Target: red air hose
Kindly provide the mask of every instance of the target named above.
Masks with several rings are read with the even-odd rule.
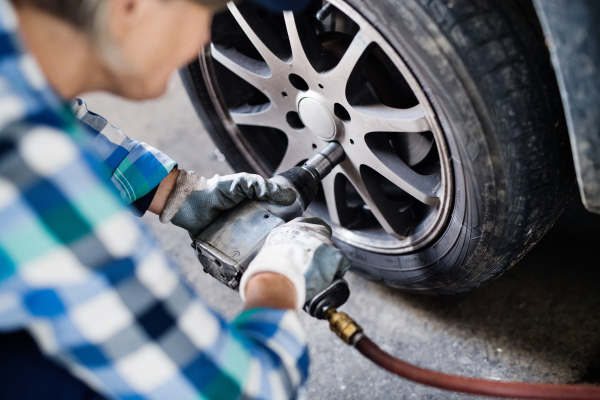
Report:
[[[376,364],[388,371],[406,379],[425,385],[462,393],[502,398],[559,400],[557,399],[574,400],[600,400],[600,386],[587,385],[551,384],[543,384],[495,381],[471,378],[453,375],[421,368],[398,359],[385,352],[362,333],[362,330],[347,314],[329,310],[325,316],[329,320],[331,329],[348,344],[353,344],[359,352]]]
[[[355,345],[356,349],[367,358],[386,370],[406,379],[422,384],[452,391],[470,394],[504,398],[536,399],[600,400],[600,387],[589,385],[569,385],[541,384],[514,382],[506,382],[471,378],[447,374],[418,367],[396,358],[383,351],[367,337],[363,336]]]

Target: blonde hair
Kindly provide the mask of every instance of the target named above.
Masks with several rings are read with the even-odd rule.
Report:
[[[95,48],[99,57],[114,70],[121,70],[127,67],[126,59],[114,45],[107,28],[110,0],[10,0],[15,7],[32,7],[53,15],[68,23],[86,34]],[[215,10],[225,8],[229,0],[188,0]]]
[[[92,33],[96,29],[98,20],[102,20],[104,17],[102,13],[106,6],[107,0],[10,0],[15,7],[30,6],[48,12],[62,19],[78,28]],[[188,0],[210,8],[216,10],[225,8],[229,0]]]
[[[98,16],[108,0],[10,0],[15,7],[32,7],[49,13],[69,23],[79,29],[92,32],[95,28]]]
[[[101,57],[107,62],[114,66],[118,65],[121,58],[112,45],[106,26],[108,15],[109,0],[9,0],[16,8],[31,7],[50,14],[60,19],[86,34],[97,49]]]

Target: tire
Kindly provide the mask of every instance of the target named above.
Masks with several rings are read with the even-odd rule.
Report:
[[[407,247],[400,251],[374,250],[337,236],[336,241],[351,259],[355,272],[386,285],[426,294],[446,294],[467,291],[493,280],[520,260],[544,235],[562,212],[574,192],[574,174],[560,97],[546,46],[532,6],[528,1],[500,0],[346,0],[345,4],[370,23],[402,58],[427,97],[443,133],[443,143],[437,143],[449,154],[448,213],[435,235],[419,246]],[[210,70],[212,61],[209,56],[190,65],[181,73],[191,98],[214,141],[236,170],[261,173],[269,170],[267,157],[250,156],[232,133],[231,120],[215,101],[214,93],[234,89],[210,79],[206,71]],[[212,34],[219,38],[219,18]],[[324,211],[315,210],[320,217]]]

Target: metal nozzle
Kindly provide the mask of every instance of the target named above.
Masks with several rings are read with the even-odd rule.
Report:
[[[332,12],[333,8],[332,4],[328,3],[318,12],[317,11],[316,17],[319,21],[323,22]]]
[[[350,316],[343,312],[339,312],[334,308],[330,308],[325,312],[325,317],[329,322],[331,331],[335,333],[339,337],[348,345],[354,345],[359,339],[363,337],[363,330]]]
[[[305,163],[302,168],[306,169],[309,172],[320,182],[331,172],[333,168],[345,160],[345,153],[341,145],[336,142],[331,142],[325,149],[318,154],[314,156]]]

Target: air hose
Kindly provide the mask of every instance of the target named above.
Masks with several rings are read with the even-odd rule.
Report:
[[[421,368],[396,358],[382,350],[365,335],[361,327],[345,313],[339,312],[333,307],[325,312],[325,317],[329,322],[331,330],[347,344],[356,348],[360,353],[380,367],[405,379],[425,385],[456,392],[502,398],[535,399],[541,399],[596,400],[600,399],[600,387],[589,385],[561,384],[541,384],[487,380],[458,376]]]

